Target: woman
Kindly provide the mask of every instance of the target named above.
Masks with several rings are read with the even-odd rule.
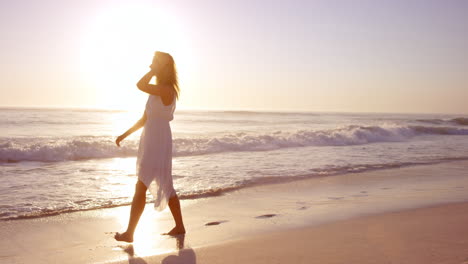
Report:
[[[175,227],[166,234],[171,235],[185,234],[185,230],[182,218],[179,199],[173,187],[172,172],[172,137],[169,123],[173,118],[176,100],[179,94],[179,90],[174,60],[170,54],[157,51],[150,66],[150,71],[143,76],[136,85],[140,90],[149,94],[145,111],[141,119],[123,134],[116,139],[116,143],[120,148],[120,142],[139,128],[144,127],[140,140],[137,159],[137,174],[138,178],[131,207],[130,217],[127,229],[124,233],[116,233],[115,239],[119,241],[132,242],[135,229],[145,206],[147,188],[155,198],[155,208],[159,211],[164,209],[168,203],[175,222]],[[156,76],[157,85],[148,84],[153,76]]]

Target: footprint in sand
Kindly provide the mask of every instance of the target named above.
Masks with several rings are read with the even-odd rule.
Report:
[[[266,214],[264,215],[257,216],[254,218],[260,219],[271,218],[277,216],[277,214]]]
[[[370,195],[365,194],[355,194],[357,195],[352,195],[352,197],[366,197]]]
[[[303,210],[308,209],[307,202],[302,201],[298,201],[296,202],[297,206],[301,206],[298,208],[296,209],[298,210]]]
[[[211,226],[218,225],[222,223],[229,222],[226,220],[222,220],[220,221],[209,222],[204,225],[206,226]]]
[[[333,200],[341,200],[345,198],[343,197],[328,197],[328,199]]]
[[[350,195],[353,197],[365,197],[370,195],[366,194],[369,192],[366,191],[360,191],[360,194]]]

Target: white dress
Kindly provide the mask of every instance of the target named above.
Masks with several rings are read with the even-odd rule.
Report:
[[[160,96],[150,95],[147,102],[145,111],[147,118],[140,139],[137,160],[137,175],[139,180],[143,182],[155,198],[155,202],[154,206],[156,210],[161,211],[168,205],[169,198],[176,194],[173,186],[172,171],[172,136],[169,122],[173,119],[173,115],[176,105],[174,96],[173,102],[166,107],[163,103]]]

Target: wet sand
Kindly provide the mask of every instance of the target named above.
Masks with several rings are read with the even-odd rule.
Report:
[[[333,264],[352,263],[371,264],[378,263],[421,264],[468,264],[468,203],[457,203],[446,205],[368,216],[309,227],[288,230],[276,231],[222,244],[199,248],[187,248],[174,253],[142,258],[129,255],[129,259],[118,263],[223,263],[229,264],[244,263],[266,264],[273,263],[310,263]]]
[[[252,187],[240,190],[217,197],[182,201],[182,209],[188,234],[181,239],[159,235],[172,227],[173,223],[169,210],[158,213],[148,204],[135,234],[135,241],[132,245],[114,241],[113,232],[124,230],[128,220],[129,206],[72,213],[42,218],[6,221],[0,225],[0,262],[9,263],[102,263],[106,262],[137,263],[192,263],[409,263],[462,263],[468,259],[467,231],[468,227],[468,185],[467,160],[432,165],[416,166],[316,178],[286,183]]]

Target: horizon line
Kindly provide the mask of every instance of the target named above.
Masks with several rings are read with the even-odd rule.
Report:
[[[468,113],[450,112],[399,112],[377,111],[359,111],[337,110],[322,110],[300,109],[270,109],[236,108],[226,108],[222,109],[216,108],[178,108],[174,111],[188,111],[211,112],[243,112],[278,113],[339,113],[384,114],[421,114],[428,115],[432,114],[461,115],[468,115]],[[0,105],[0,109],[21,109],[28,110],[26,109],[35,110],[33,109],[42,110],[56,110],[60,109],[71,110],[86,110],[109,111],[119,111],[126,112],[141,111],[139,110],[130,109],[124,108],[105,107],[87,106],[61,106],[57,105],[49,106],[43,106],[39,105],[35,106],[15,105]]]

